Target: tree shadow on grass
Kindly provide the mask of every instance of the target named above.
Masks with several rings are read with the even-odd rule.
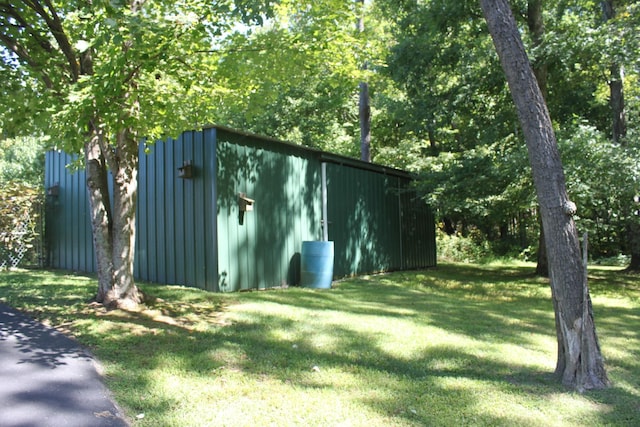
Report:
[[[94,342],[98,356],[110,365],[115,389],[135,389],[136,393],[121,393],[128,400],[120,402],[134,412],[146,412],[148,422],[170,414],[173,408],[184,404],[179,395],[159,394],[154,375],[156,368],[172,361],[177,376],[196,376],[207,384],[233,370],[259,385],[267,379],[290,385],[303,394],[318,391],[334,392],[404,425],[444,425],[461,424],[492,425],[535,424],[526,414],[494,414],[483,407],[486,390],[498,390],[497,394],[532,405],[541,400],[550,400],[567,392],[549,373],[515,359],[497,357],[424,335],[425,346],[410,355],[403,357],[381,345],[381,334],[354,325],[323,322],[335,312],[345,313],[363,322],[375,319],[401,324],[407,320],[419,328],[436,328],[491,345],[505,343],[537,351],[540,345],[536,337],[554,335],[553,313],[545,284],[532,279],[520,284],[521,270],[497,279],[488,278],[485,272],[471,272],[469,284],[457,283],[460,272],[444,270],[436,273],[454,275],[440,279],[429,278],[431,271],[399,274],[399,278],[384,275],[342,284],[333,290],[319,291],[296,289],[259,292],[230,296],[211,297],[212,318],[225,321],[212,323],[210,329],[202,330],[179,318],[189,315],[189,301],[161,301],[153,309],[174,321],[144,313],[123,313],[100,317],[112,331],[97,337],[89,327],[75,326],[78,333]],[[598,407],[589,418],[594,424],[633,425],[630,420],[638,414],[637,396],[640,386],[631,379],[626,387],[590,393],[583,397]],[[611,334],[640,330],[637,310],[620,307],[596,308],[602,329]],[[613,368],[637,376],[640,353],[637,334],[630,334],[627,349],[633,358],[614,360]],[[219,301],[240,304],[233,309],[241,317],[229,318],[224,311],[227,306]],[[330,372],[352,377],[353,381],[344,384],[334,383]],[[281,314],[270,313],[262,303],[282,307]],[[198,315],[206,315],[207,305],[199,300]],[[317,344],[320,334],[328,338],[324,345]],[[298,318],[287,315],[296,309],[301,313]],[[254,307],[249,311],[242,307],[246,303]],[[520,283],[514,291],[512,282]]]

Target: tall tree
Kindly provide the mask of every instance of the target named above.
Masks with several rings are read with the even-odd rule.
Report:
[[[199,117],[190,110],[201,104],[198,83],[207,81],[209,65],[206,56],[198,53],[210,50],[222,33],[239,20],[261,20],[266,11],[259,2],[240,1],[237,7],[232,0],[212,3],[204,0],[191,0],[177,3],[164,0],[67,1],[58,3],[47,0],[12,0],[0,2],[0,42],[4,48],[0,57],[2,75],[13,78],[12,93],[2,99],[14,100],[1,111],[41,117],[44,130],[55,136],[62,149],[84,155],[98,278],[97,300],[111,307],[128,307],[140,302],[141,296],[133,280],[138,154],[139,141],[145,136],[150,144],[157,138],[194,125]],[[108,173],[113,177],[113,203],[109,194]],[[28,104],[20,102],[26,96],[39,101]]]
[[[556,328],[558,343],[558,355],[556,372],[564,384],[582,390],[607,387],[609,383],[600,349],[593,319],[593,313],[580,253],[580,245],[573,217],[577,207],[568,199],[563,170],[551,121],[546,105],[524,47],[514,16],[506,0],[479,0],[482,8],[514,101],[527,146],[545,233],[545,240],[549,257],[550,277],[556,320]]]
[[[543,14],[543,0],[528,0],[527,21],[532,40],[532,48],[540,51],[543,44],[545,30]],[[533,70],[542,95],[546,102],[547,94],[547,88],[548,68],[544,56],[540,55],[533,61]],[[544,239],[544,228],[540,220],[540,233],[538,243],[538,249],[536,270],[536,274],[547,278],[549,273],[548,261]]]
[[[624,88],[624,68],[615,58],[610,65],[610,74],[608,82],[610,93],[609,99],[612,118],[612,127],[611,125],[612,138],[614,142],[623,143],[625,138],[627,129],[625,113]],[[616,1],[612,0],[603,0],[601,4],[605,23],[616,18]]]
[[[614,143],[618,143],[624,146],[628,143],[626,139],[627,131],[626,112],[625,108],[624,69],[624,65],[619,62],[614,54],[610,65],[608,82],[609,90],[609,102],[611,117],[611,136]],[[640,271],[640,225],[633,217],[628,221],[627,228],[627,233],[631,258],[627,271]],[[601,3],[603,18],[605,24],[615,20],[617,16],[617,9],[623,2],[612,0],[603,0]],[[616,34],[614,38],[617,44],[623,43]],[[609,26],[613,29],[616,26]]]
[[[359,82],[359,112],[361,161],[371,162],[371,109],[369,91],[369,84],[365,81]],[[364,8],[365,4],[364,0],[356,0],[357,6],[357,32],[362,35],[365,31],[364,12]],[[362,67],[365,71],[368,66],[365,58]]]

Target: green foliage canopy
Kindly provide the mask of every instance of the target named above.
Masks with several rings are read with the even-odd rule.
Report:
[[[389,145],[383,149],[385,159],[402,159],[402,166],[418,172],[425,197],[447,221],[458,225],[464,232],[478,228],[489,240],[502,234],[506,224],[520,223],[529,215],[527,229],[537,229],[533,191],[522,138],[509,94],[476,2],[449,2],[440,0],[391,2],[380,0],[380,4],[394,20],[392,27],[395,43],[391,48],[385,73],[394,81],[402,96],[387,100],[386,116],[396,134],[389,133]],[[579,225],[590,232],[595,254],[607,255],[616,250],[627,250],[626,237],[633,194],[637,194],[638,169],[636,151],[640,102],[638,79],[639,4],[633,1],[616,1],[617,13],[613,19],[604,20],[600,1],[568,0],[559,2],[543,2],[545,33],[540,45],[534,43],[527,27],[527,1],[511,2],[520,22],[522,34],[533,61],[547,65],[547,101],[560,141],[570,191],[579,208]],[[618,64],[624,72],[625,109],[628,127],[625,149],[606,141],[611,135],[610,85],[612,64]]]
[[[4,81],[11,82],[2,90],[4,131],[11,133],[32,132],[34,127],[56,137],[56,144],[70,152],[78,152],[85,141],[89,125],[97,126],[111,143],[121,129],[131,129],[139,138],[147,136],[150,140],[202,124],[208,110],[200,108],[207,99],[202,97],[215,84],[212,78],[216,61],[212,57],[228,31],[240,22],[260,22],[271,13],[269,3],[257,1],[221,1],[213,3],[202,0],[181,1],[149,0],[142,2],[116,0],[88,2],[80,0],[60,2],[18,1],[0,5],[0,41],[4,46],[1,52],[0,73]]]

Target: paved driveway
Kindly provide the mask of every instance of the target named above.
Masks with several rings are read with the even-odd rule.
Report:
[[[128,425],[119,409],[113,402],[96,369],[96,363],[91,354],[76,342],[5,305],[0,303],[0,427],[119,427]]]

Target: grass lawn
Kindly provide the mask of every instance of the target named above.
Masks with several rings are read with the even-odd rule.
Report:
[[[23,271],[0,273],[0,300],[68,332],[92,349],[104,366],[107,383],[135,426],[458,426],[462,425],[511,426],[640,426],[640,277],[605,268],[591,268],[589,276],[597,327],[612,388],[581,394],[564,389],[553,377],[556,353],[555,329],[548,282],[531,275],[534,266],[521,264],[462,265],[446,263],[434,269],[355,278],[336,283],[333,290],[288,289],[232,294],[213,294],[186,288],[142,284],[144,291],[157,299],[141,312],[108,311],[86,304],[96,289],[95,279],[56,272]]]

